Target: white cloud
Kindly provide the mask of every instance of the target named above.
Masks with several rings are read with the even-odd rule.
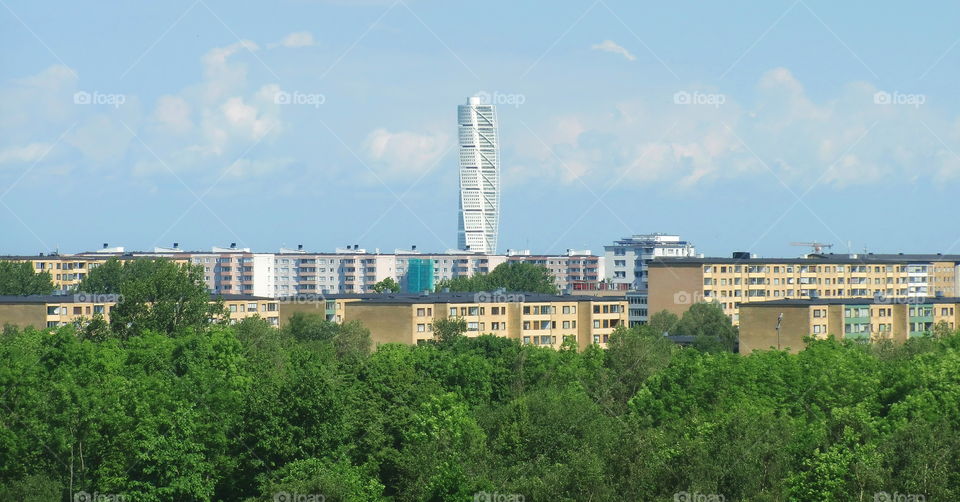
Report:
[[[297,48],[313,46],[316,44],[312,34],[308,31],[303,31],[301,32],[294,32],[287,35],[279,42],[268,44],[269,48],[283,47],[290,48]]]
[[[49,152],[53,145],[48,143],[31,143],[24,146],[13,146],[0,150],[0,164],[32,163],[40,160]]]
[[[592,45],[591,49],[623,55],[622,56],[630,61],[635,61],[636,57],[627,50],[627,49],[611,40],[606,40],[601,43]]]
[[[814,101],[797,78],[786,68],[775,68],[759,76],[755,91],[746,102],[710,89],[689,88],[608,103],[589,113],[543,116],[535,134],[516,138],[505,181],[510,183],[545,176],[567,183],[602,179],[628,186],[656,183],[681,189],[700,187],[721,180],[752,176],[779,187],[781,179],[800,194],[816,182],[823,188],[884,183],[892,178],[948,180],[960,177],[960,159],[950,151],[960,152],[960,122],[931,107],[874,103],[874,96],[878,89],[866,83],[853,82],[840,89],[836,97]],[[673,94],[681,90],[688,96],[722,96],[721,104],[675,104]]]
[[[364,144],[366,154],[387,175],[401,175],[421,173],[433,169],[440,158],[448,149],[450,145],[450,136],[443,133],[424,134],[406,131],[392,132],[382,128],[378,128],[369,134]]]

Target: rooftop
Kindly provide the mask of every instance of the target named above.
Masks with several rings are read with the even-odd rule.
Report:
[[[750,307],[775,307],[798,306],[839,305],[890,305],[903,304],[910,305],[951,304],[960,303],[960,297],[921,297],[899,298],[872,297],[868,298],[849,298],[821,298],[799,299],[788,299],[743,303],[739,308]]]
[[[822,253],[793,258],[773,258],[751,257],[736,258],[728,257],[658,257],[651,260],[648,265],[656,267],[664,267],[682,265],[725,264],[868,264],[904,264],[911,263],[926,264],[940,261],[960,263],[960,254],[875,254],[871,253],[863,254],[844,254]]]

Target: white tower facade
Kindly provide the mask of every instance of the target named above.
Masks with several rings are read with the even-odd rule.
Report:
[[[466,105],[458,105],[459,168],[459,182],[460,190],[458,232],[458,248],[466,251],[491,254],[496,253],[500,214],[500,165],[497,120],[495,106],[483,103],[480,97],[470,97]]]

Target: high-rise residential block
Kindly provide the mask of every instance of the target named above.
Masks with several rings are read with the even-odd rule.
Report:
[[[480,253],[496,253],[500,214],[500,165],[497,120],[495,105],[482,103],[480,97],[470,97],[466,105],[458,105],[459,175],[460,192],[458,224],[458,246],[461,250]]]

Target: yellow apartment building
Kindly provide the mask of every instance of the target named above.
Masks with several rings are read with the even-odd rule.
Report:
[[[862,299],[828,299],[780,300],[745,304],[741,306],[740,341],[740,352],[745,355],[755,350],[764,350],[778,347],[796,352],[804,348],[804,337],[825,338],[830,336],[867,342],[887,339],[896,342],[902,342],[911,337],[922,336],[930,332],[936,324],[942,322],[952,331],[960,325],[960,298],[935,297],[918,299],[892,299],[884,298]],[[777,330],[778,319],[780,325],[779,340]]]
[[[849,255],[819,254],[797,259],[740,257],[734,258],[660,258],[649,262],[649,313],[666,310],[682,315],[695,302],[718,302],[735,326],[740,324],[741,305],[782,299],[810,299],[873,298],[879,296],[892,299],[916,299],[957,296],[960,273],[960,255],[895,255],[853,254]]]
[[[0,296],[0,326],[9,324],[24,327],[31,326],[39,329],[83,323],[98,315],[109,321],[110,313],[120,299],[119,295],[79,293],[67,295]],[[249,317],[259,316],[274,326],[279,326],[279,310],[277,300],[247,295],[216,295],[211,300],[222,299],[229,315],[229,322],[232,324]]]
[[[467,336],[490,334],[516,339],[526,344],[559,348],[566,340],[573,340],[581,349],[593,343],[605,347],[615,327],[626,324],[626,300],[621,297],[598,297],[495,292],[465,293],[328,295],[313,302],[290,298],[279,300],[281,324],[296,312],[323,313],[327,319],[336,322],[359,321],[370,330],[375,343],[395,343],[418,344],[433,339],[432,325],[435,320],[450,318],[464,319],[467,326]]]

